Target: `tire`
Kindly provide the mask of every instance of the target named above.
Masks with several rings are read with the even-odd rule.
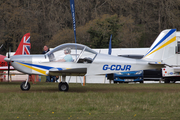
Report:
[[[25,87],[26,81],[25,81],[21,83],[20,87],[22,91],[28,91],[30,88],[30,83],[28,81],[26,86]]]
[[[67,82],[60,82],[58,86],[60,92],[61,91],[68,91],[69,89],[69,84],[68,86]]]

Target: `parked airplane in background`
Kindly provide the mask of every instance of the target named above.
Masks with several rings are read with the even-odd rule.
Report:
[[[150,69],[159,69],[163,67],[166,63],[166,61],[170,60],[175,53],[175,48],[177,44],[176,37],[176,29],[169,29],[161,32],[160,34],[152,45],[147,53],[142,59],[134,59],[114,56],[110,55],[102,54],[96,52],[90,48],[82,44],[70,43],[63,44],[58,46],[44,55],[30,55],[26,56],[22,55],[12,56],[9,58],[5,58],[5,61],[10,62],[14,68],[22,72],[27,74],[48,75],[62,75],[62,82],[59,83],[59,91],[68,91],[69,87],[66,81],[66,76],[77,75],[104,75],[108,74],[128,71],[132,71]],[[65,53],[67,52],[67,47],[71,54],[73,61],[71,62],[58,62],[63,58]],[[30,90],[30,85],[27,78],[27,80],[21,84],[21,90]]]
[[[30,33],[26,33],[21,40],[21,41],[14,55],[27,55],[25,54],[30,55],[30,46],[31,48],[30,39]],[[8,64],[5,60],[4,62],[4,58],[6,58],[6,56],[2,55],[0,55],[0,71],[3,71],[8,70]],[[14,70],[15,69],[11,66],[10,65],[10,70]]]

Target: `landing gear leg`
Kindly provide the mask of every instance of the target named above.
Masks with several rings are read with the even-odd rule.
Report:
[[[58,87],[60,91],[68,91],[69,90],[69,86],[66,81],[66,75],[62,75],[62,82],[59,83]]]
[[[30,88],[30,83],[28,82],[29,78],[29,75],[27,79],[27,80],[23,82],[22,82],[20,86],[21,90],[26,91],[28,91]]]

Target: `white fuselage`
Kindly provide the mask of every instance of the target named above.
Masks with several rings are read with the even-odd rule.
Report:
[[[97,54],[92,63],[86,63],[66,62],[50,62],[48,57],[44,55],[22,55],[12,56],[10,60],[14,62],[11,62],[15,69],[24,73],[30,74],[49,75],[56,75],[65,74],[67,75],[72,74],[70,75],[85,74],[89,75],[104,74],[113,73],[129,71],[141,70],[148,69],[157,68],[161,68],[158,64],[158,66],[153,65],[153,66],[148,64],[148,62],[144,60],[140,60],[114,56],[102,54]]]

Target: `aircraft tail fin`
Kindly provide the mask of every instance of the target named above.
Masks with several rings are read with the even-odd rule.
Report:
[[[30,33],[26,33],[21,40],[21,41],[17,49],[15,54],[13,55],[30,55],[30,50],[31,46],[30,39]]]
[[[155,41],[152,45],[148,51],[144,56],[145,57],[141,58],[149,61],[156,61],[163,62],[175,55],[177,43],[176,34],[176,29],[169,29],[162,31],[156,39]]]

